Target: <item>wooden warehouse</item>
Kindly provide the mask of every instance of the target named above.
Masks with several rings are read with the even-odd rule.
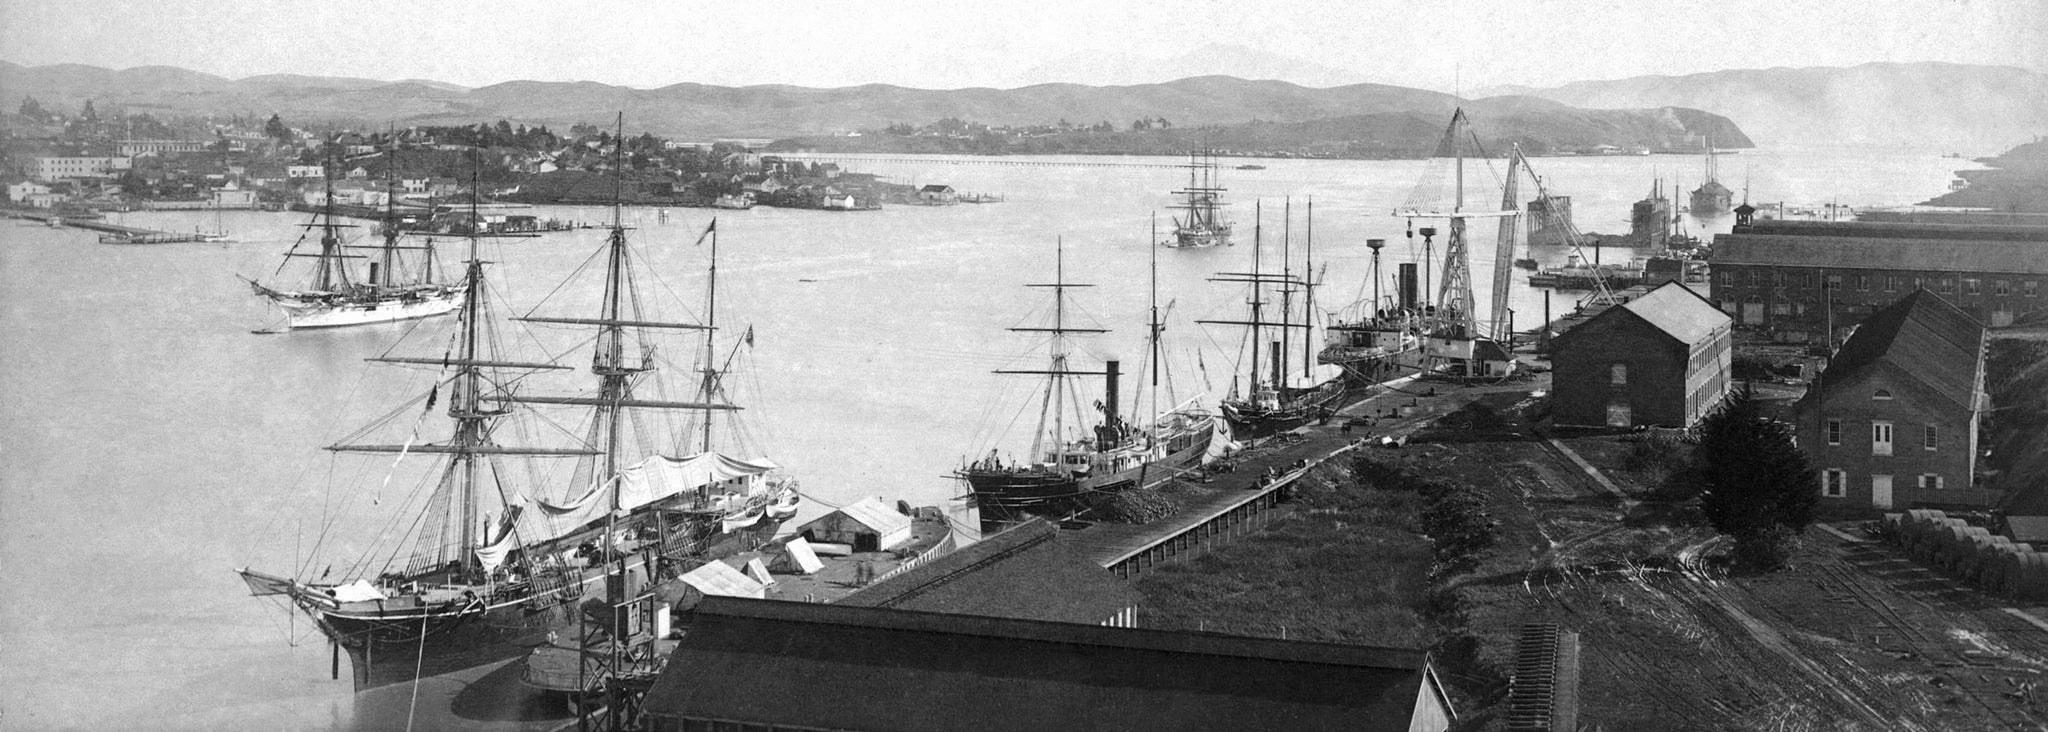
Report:
[[[1556,337],[1551,343],[1553,371],[1552,414],[1557,425],[1627,427],[1643,425],[1691,427],[1724,400],[1731,387],[1732,319],[1681,283],[1668,282],[1640,296],[1607,309]]]

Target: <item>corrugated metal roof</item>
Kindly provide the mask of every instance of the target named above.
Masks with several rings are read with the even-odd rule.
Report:
[[[2048,274],[2048,242],[2022,240],[1906,238],[1736,233],[1715,237],[1711,264],[1741,264],[1872,269],[2033,274]],[[1990,227],[2016,229],[2028,227]]]
[[[844,606],[709,598],[696,607],[690,630],[645,698],[643,709],[656,718],[722,719],[800,728],[995,731],[1054,729],[1180,730],[1301,729],[1407,730],[1421,694],[1435,694],[1420,651]]]
[[[911,526],[912,519],[887,506],[878,498],[871,496],[838,509],[837,512],[877,531],[879,535],[887,536],[897,531],[906,530]]]
[[[1916,379],[1966,409],[1975,406],[1976,378],[1986,336],[1983,326],[1949,302],[1922,288],[1866,317],[1836,353],[1823,374],[1824,380],[1846,380],[1880,363],[1888,363],[1908,378]]]

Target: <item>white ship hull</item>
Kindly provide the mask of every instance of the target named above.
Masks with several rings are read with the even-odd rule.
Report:
[[[457,287],[445,290],[428,292],[414,296],[395,296],[372,299],[339,299],[332,302],[316,299],[298,299],[287,296],[274,297],[273,301],[284,311],[288,329],[303,329],[341,327],[407,320],[442,315],[459,309],[465,301],[465,292]]]

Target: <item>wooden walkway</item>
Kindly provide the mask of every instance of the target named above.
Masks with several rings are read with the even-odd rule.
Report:
[[[95,220],[63,218],[54,215],[14,212],[9,216],[48,223],[54,219],[62,225],[110,234],[129,243],[168,243],[206,241],[211,235],[195,232],[191,233],[173,232],[126,226]]]
[[[1306,425],[1280,437],[1266,438],[1234,461],[1234,471],[1214,475],[1209,483],[1194,483],[1194,492],[1179,498],[1183,508],[1172,516],[1142,525],[1096,524],[1081,529],[1063,531],[1060,538],[1121,578],[1132,578],[1154,566],[1205,552],[1210,548],[1259,529],[1275,517],[1283,489],[1319,465],[1381,437],[1403,437],[1465,401],[1454,397],[1473,392],[1440,385],[1403,383],[1348,406],[1326,425]],[[1348,417],[1378,415],[1396,409],[1401,416],[1381,418],[1376,425],[1345,431],[1341,426]],[[1278,476],[1261,486],[1258,482],[1269,470]]]

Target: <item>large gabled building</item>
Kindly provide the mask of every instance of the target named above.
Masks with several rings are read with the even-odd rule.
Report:
[[[902,732],[1081,730],[1330,730],[1442,732],[1456,717],[1426,653],[1420,651],[846,606],[710,597],[696,607],[690,628],[640,705],[649,728],[662,732],[729,730],[891,730]]]
[[[1918,289],[1866,318],[1834,356],[1795,409],[1799,444],[1821,476],[1823,505],[1846,508],[1987,507],[1997,504],[1998,492],[1977,487],[1975,477],[1981,419],[1989,408],[1984,383],[1986,332],[1984,326],[1934,292]]]
[[[2043,281],[2048,281],[2048,227],[1909,223],[1762,221],[1741,225],[1714,240],[1711,263],[1713,299],[1741,325],[1767,328],[1782,342],[1818,342],[1832,321],[1837,336],[1880,308],[1921,287],[1931,291],[1986,325],[1999,328],[2048,310]]]
[[[1670,282],[1602,311],[1550,341],[1553,370],[1552,413],[1556,425],[1626,427],[1645,425],[1691,427],[1724,400],[1730,389],[1732,360],[1731,319],[1681,282]]]

